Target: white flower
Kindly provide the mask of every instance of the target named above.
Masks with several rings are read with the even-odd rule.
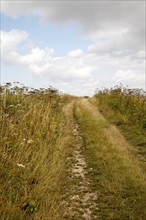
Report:
[[[30,140],[27,140],[28,145],[29,144],[33,143],[33,140],[29,139]]]
[[[21,164],[17,164],[18,168],[19,167],[25,168],[25,166]]]

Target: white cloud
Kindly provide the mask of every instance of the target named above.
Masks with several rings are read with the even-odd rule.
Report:
[[[28,38],[28,34],[27,32],[13,29],[14,30],[12,30],[8,32],[1,31],[0,33],[1,49],[4,49],[5,51],[15,49],[13,48],[17,49],[16,48],[20,43],[24,41]]]
[[[126,46],[126,50],[129,48],[129,44],[127,49],[127,45],[125,45],[125,39],[127,39],[128,35],[127,36],[128,30],[129,29],[123,29],[119,28],[111,31],[99,31],[89,37],[93,40],[93,42],[92,44],[88,46],[88,52],[95,52],[99,54],[102,54],[107,53],[107,54],[115,52],[120,51],[122,52],[125,48]]]
[[[19,30],[14,30],[7,32],[1,31],[1,37],[2,61],[8,64],[12,64],[26,66],[31,74],[38,76],[42,78],[47,76],[50,81],[56,83],[60,82],[65,83],[64,86],[74,84],[73,82],[77,82],[71,88],[76,88],[76,92],[78,85],[82,94],[86,91],[92,91],[96,88],[99,83],[100,79],[103,78],[102,74],[103,68],[109,68],[109,73],[112,66],[116,67],[119,69],[114,76],[109,79],[107,78],[110,82],[131,84],[134,86],[138,85],[143,86],[144,76],[143,71],[138,71],[132,70],[136,67],[138,67],[139,60],[143,59],[144,53],[142,50],[136,53],[135,58],[133,56],[133,62],[131,62],[131,58],[128,56],[121,56],[121,54],[116,56],[108,54],[106,55],[103,53],[99,54],[94,52],[89,51],[89,47],[86,52],[78,48],[78,49],[68,52],[67,56],[61,57],[56,57],[53,49],[48,47],[44,48],[40,48],[36,46],[32,48],[27,54],[23,55],[20,50],[20,46],[26,45],[29,40],[29,35],[27,32]],[[106,36],[103,33],[98,34],[93,38],[95,43],[97,38],[98,40]],[[118,33],[115,32],[110,34],[118,37]],[[143,67],[143,65],[140,61],[139,68]],[[122,30],[120,34],[122,36]]]
[[[31,53],[27,55],[21,56],[20,57],[20,62],[26,64],[33,64],[37,63],[38,64],[42,64],[50,61],[53,53],[54,53],[54,50],[51,48],[45,47],[47,48],[41,49],[38,47],[36,47],[31,49]]]
[[[97,44],[94,44],[94,48],[92,48],[92,44],[90,50],[94,50],[95,47],[99,50],[105,51],[106,49],[111,50],[116,48],[116,44],[119,49],[119,45],[124,46],[128,46],[133,49],[140,50],[144,47],[145,39],[145,1],[105,1],[53,1],[15,1],[1,1],[1,11],[7,15],[18,18],[20,16],[39,16],[41,19],[50,24],[65,25],[71,22],[75,23],[80,31],[87,36],[91,35],[95,36],[97,32],[99,37],[99,32],[104,33],[104,37],[108,36],[108,40],[107,45],[103,46],[103,50],[100,45],[99,38]]]
[[[66,57],[55,57],[54,55],[54,51],[52,48],[48,48],[48,47],[41,49],[43,48],[36,47],[32,48],[30,52],[24,55],[23,56],[19,50],[19,44],[26,44],[28,39],[28,35],[25,31],[13,30],[9,32],[6,32],[2,31],[1,34],[2,38],[1,42],[2,48],[2,61],[8,64],[24,65],[27,66],[30,72],[38,76],[48,75],[50,79],[56,80],[55,81],[64,79],[65,80],[74,80],[91,78],[92,73],[96,68],[91,62],[90,64],[90,60],[86,60],[86,57],[81,49],[73,50],[75,51],[70,51]]]
[[[126,70],[124,70],[120,69],[120,71],[119,69],[113,78],[113,80],[114,80],[118,83],[123,83],[134,87],[141,86],[144,84],[144,79],[145,77],[143,73],[134,71],[130,69]]]
[[[144,52],[144,44],[138,44],[136,39],[132,39],[131,41],[131,36],[128,29],[124,29],[120,28],[115,30],[107,31],[99,31],[89,37],[94,41],[88,47],[88,53],[96,53],[99,58],[99,56],[104,57],[104,60],[108,58],[109,62],[113,62],[113,66],[118,64],[119,65],[126,67],[137,66],[144,65],[144,59],[145,61]]]
[[[70,51],[68,54],[69,57],[72,58],[80,57],[83,53],[84,52],[80,49],[75,49],[77,50]]]
[[[18,55],[17,51],[19,48],[20,44],[27,40],[29,35],[28,34],[28,33],[24,31],[18,30],[12,29],[14,30],[8,31],[10,32],[0,31],[0,35],[1,51],[1,59],[7,63],[13,64],[11,63],[17,63],[17,61],[19,58],[19,53]]]
[[[95,30],[103,28],[107,31],[107,27],[110,31],[110,27],[128,26],[130,27],[134,25],[137,30],[144,24],[144,15],[145,11],[144,10],[145,2],[143,1],[101,1],[59,1],[37,1],[33,0],[27,1],[15,1],[1,1],[1,8],[2,12],[10,16],[15,17],[30,15],[38,15],[42,17],[46,21],[50,23],[66,23],[72,21],[74,21],[80,25],[83,29],[88,31],[91,30]]]

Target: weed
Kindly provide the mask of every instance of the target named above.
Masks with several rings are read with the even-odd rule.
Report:
[[[58,91],[52,88],[44,90],[36,90],[24,88],[20,88],[18,85],[13,87],[10,83],[5,84],[7,85],[1,86],[0,103],[0,114],[1,144],[0,153],[1,157],[0,164],[0,171],[1,175],[0,186],[1,197],[0,204],[0,219],[35,219],[45,219],[48,215],[50,220],[61,218],[60,202],[60,198],[62,194],[61,187],[65,170],[65,159],[66,145],[63,140],[65,124],[64,117],[62,109],[69,97],[60,95]]]
[[[146,189],[146,179],[145,172],[143,168],[139,162],[134,150],[128,144],[124,139],[118,130],[114,127],[108,124],[102,116],[97,112],[97,108],[91,105],[87,100],[84,100],[76,106],[75,115],[81,130],[84,141],[84,152],[85,158],[88,164],[87,170],[90,177],[91,183],[91,188],[92,192],[98,191],[96,200],[98,209],[95,212],[99,219],[144,219],[146,214],[145,209],[146,197],[145,199]]]
[[[117,86],[109,90],[105,89],[102,91],[98,91],[98,92],[95,96],[94,104],[98,105],[98,107],[102,114],[112,123],[119,127],[122,132],[125,136],[133,145],[138,146],[137,149],[140,155],[144,154],[145,159],[146,151],[146,97],[143,91],[136,89],[128,89],[124,88],[121,86]]]

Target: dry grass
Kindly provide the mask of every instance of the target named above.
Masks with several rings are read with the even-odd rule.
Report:
[[[142,161],[146,159],[146,96],[139,90],[130,90],[120,87],[115,87],[115,88],[108,90],[106,89],[102,91],[99,91],[94,97],[94,104],[99,107],[98,108],[100,111],[109,122],[114,124],[119,127],[119,128],[131,144],[135,146],[138,153],[141,158],[143,157]]]
[[[0,88],[1,93],[0,100],[0,129],[1,127],[0,168],[1,177],[0,182],[0,219],[5,220],[29,220],[27,219],[58,220],[65,219],[64,214],[67,213],[69,199],[73,192],[71,187],[78,186],[79,182],[77,179],[71,179],[70,169],[75,161],[71,159],[76,148],[76,139],[74,135],[74,123],[79,125],[79,132],[82,137],[83,141],[81,152],[85,158],[87,164],[86,169],[88,178],[90,181],[90,187],[88,190],[91,194],[97,192],[97,197],[95,202],[98,206],[92,209],[92,213],[100,219],[124,219],[143,220],[146,215],[146,211],[145,207],[146,201],[146,176],[143,164],[138,158],[136,152],[130,144],[128,144],[116,127],[109,124],[93,105],[89,104],[88,99],[76,98],[65,95],[60,95],[57,90],[50,88],[46,90],[34,90],[28,93],[26,88],[11,88],[11,84],[6,84],[5,88]],[[113,118],[125,122],[126,114],[118,116],[116,112]],[[96,105],[99,100],[97,96],[94,100]],[[78,213],[80,220],[83,213]],[[79,206],[76,211],[81,210]],[[81,192],[81,196],[85,196]]]
[[[66,96],[62,96],[58,95],[57,91],[50,90],[43,93],[38,91],[27,95],[22,92],[21,93],[12,94],[12,90],[8,87],[6,92],[1,94],[0,100],[1,102],[1,114],[0,118],[1,134],[1,142],[0,153],[1,157],[0,164],[0,174],[1,172],[0,189],[1,196],[0,203],[0,219],[34,219],[61,220],[61,197],[62,193],[61,189],[63,182],[63,177],[65,172],[65,168],[66,142],[64,134],[65,123],[62,108],[69,98]]]
[[[125,141],[123,137],[115,127],[111,126],[104,120],[102,118],[96,108],[87,102],[83,100],[82,104],[78,104],[76,108],[76,117],[81,129],[82,134],[85,142],[84,147],[84,154],[89,167],[93,169],[88,170],[90,177],[92,180],[92,188],[93,192],[98,190],[97,205],[98,209],[97,216],[101,219],[145,219],[146,213],[145,205],[146,203],[146,174],[143,167],[136,156],[135,152],[129,144]]]

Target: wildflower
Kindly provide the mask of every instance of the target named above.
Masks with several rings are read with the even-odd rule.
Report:
[[[29,144],[33,143],[33,140],[29,139],[30,140],[27,140],[28,145]]]
[[[26,141],[26,138],[23,138],[23,141]]]
[[[18,168],[19,167],[25,168],[25,166],[21,164],[17,164]]]

